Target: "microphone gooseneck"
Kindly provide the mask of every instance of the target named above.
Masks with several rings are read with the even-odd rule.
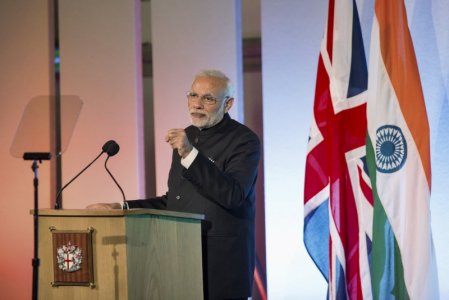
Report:
[[[104,165],[106,170],[117,186],[121,192],[121,193],[123,197],[123,203],[126,203],[126,198],[123,190],[110,171],[107,167],[107,163],[109,159],[112,155],[108,155],[107,160],[106,158],[105,163]],[[113,154],[114,155],[118,152],[119,148],[116,150],[118,151]]]
[[[102,148],[102,152],[84,168],[66,184],[60,189],[56,196],[55,205],[55,209],[62,209],[62,204],[61,197],[62,191],[76,179],[94,163],[103,153],[107,153],[109,159],[109,156],[115,155],[119,151],[119,147],[117,143],[113,140],[109,140],[104,144]]]

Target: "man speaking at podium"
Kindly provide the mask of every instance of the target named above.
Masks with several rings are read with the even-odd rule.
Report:
[[[115,203],[91,205],[87,208],[127,208],[155,208],[192,213],[205,214],[203,226],[203,251],[205,267],[204,273],[206,299],[247,299],[251,294],[252,289],[255,255],[255,186],[260,156],[260,143],[257,135],[245,126],[230,118],[228,113],[234,102],[229,78],[218,70],[205,70],[196,74],[190,90],[187,94],[189,113],[192,125],[184,129],[170,129],[164,139],[173,149],[172,161],[168,181],[168,191],[164,196],[141,200],[128,201],[123,204]]]

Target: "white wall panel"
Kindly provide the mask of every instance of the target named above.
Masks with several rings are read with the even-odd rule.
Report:
[[[167,191],[167,181],[171,158],[171,148],[164,141],[165,133],[171,128],[185,128],[191,123],[188,115],[186,93],[190,88],[194,74],[202,69],[219,69],[226,73],[235,84],[236,100],[230,113],[233,118],[241,120],[243,115],[241,61],[240,1],[224,1],[190,0],[187,5],[184,0],[153,0],[151,9],[153,60],[154,110],[156,173],[156,190],[159,196]]]
[[[143,117],[142,100],[140,9],[140,1],[115,1],[101,0],[97,1],[83,0],[77,1],[63,0],[59,2],[60,8],[61,94],[78,95],[84,103],[70,143],[63,155],[63,185],[99,154],[104,143],[113,138],[120,146],[120,152],[109,160],[108,167],[123,189],[128,199],[135,199],[144,196],[144,171],[142,121]],[[63,192],[63,208],[84,208],[88,203],[101,202],[122,202],[122,195],[104,168],[105,155]]]
[[[262,24],[263,108],[265,167],[265,212],[267,252],[267,286],[269,299],[326,299],[326,287],[321,275],[308,256],[302,240],[303,222],[303,198],[304,168],[314,93],[316,70],[321,39],[324,31],[326,12],[326,1],[276,1],[262,0]]]
[[[50,91],[50,67],[49,14],[47,1],[0,1],[0,157],[0,225],[2,229],[0,233],[0,294],[2,299],[31,299],[32,268],[31,263],[33,255],[33,218],[29,210],[34,207],[32,162],[13,157],[10,153],[10,148],[13,142],[22,114],[30,99],[38,95],[48,95]],[[50,195],[50,164],[47,160],[38,166],[39,181],[39,207],[48,207]]]

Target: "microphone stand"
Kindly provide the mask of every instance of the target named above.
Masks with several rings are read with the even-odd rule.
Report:
[[[105,152],[103,150],[100,154],[84,168],[74,177],[60,189],[56,196],[55,205],[55,209],[62,209],[62,201],[61,197],[62,191],[76,179],[88,168]]]
[[[115,141],[111,140],[104,144],[102,148],[102,152],[99,153],[98,156],[85,167],[74,177],[59,190],[56,196],[55,205],[55,209],[62,209],[62,201],[61,194],[62,196],[62,191],[68,186],[76,179],[94,163],[103,153],[107,153],[108,157],[114,155],[119,152],[120,147]]]
[[[38,256],[38,248],[39,230],[38,197],[38,188],[39,184],[38,173],[38,160],[41,164],[43,160],[50,160],[50,153],[42,153],[24,153],[23,158],[25,160],[33,160],[32,167],[31,167],[34,174],[33,182],[34,192],[34,210],[33,214],[34,228],[34,255],[32,261],[33,270],[32,293],[32,300],[38,300],[38,280],[40,260]]]

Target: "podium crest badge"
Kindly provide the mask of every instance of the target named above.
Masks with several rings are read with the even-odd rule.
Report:
[[[53,225],[50,229],[52,235],[53,247],[53,265],[54,281],[50,283],[53,286],[62,286],[66,285],[75,286],[89,286],[94,289],[95,285],[94,279],[93,260],[92,235],[94,229],[90,227],[86,230],[57,230]]]
[[[82,249],[75,245],[72,245],[70,240],[67,245],[63,245],[57,249],[57,260],[59,269],[65,272],[75,272],[81,268],[82,258]]]

